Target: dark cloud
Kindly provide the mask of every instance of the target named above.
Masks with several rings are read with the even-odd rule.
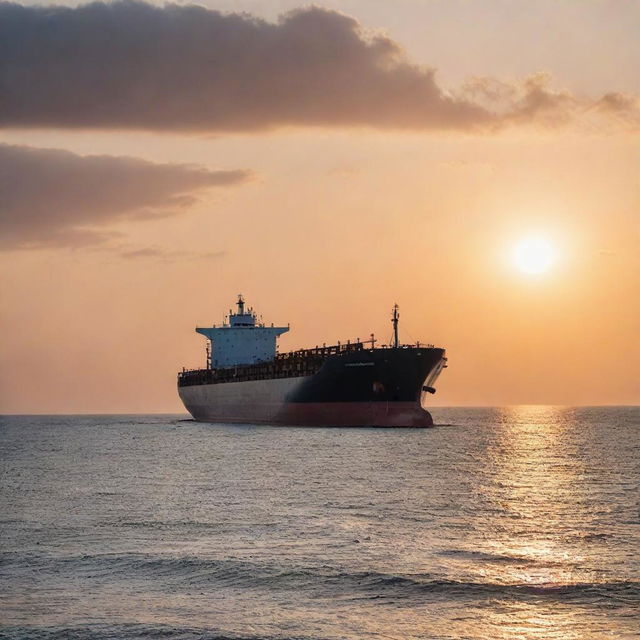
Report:
[[[0,2],[0,127],[104,128],[214,132],[259,130],[287,126],[362,126],[382,128],[492,130],[505,126],[529,124],[558,126],[589,112],[601,118],[637,127],[639,110],[634,99],[611,93],[598,101],[582,101],[566,91],[554,90],[546,74],[536,74],[511,84],[488,78],[475,79],[454,94],[444,91],[436,82],[433,69],[410,63],[397,43],[383,34],[367,31],[352,17],[315,6],[290,11],[274,23],[245,14],[226,14],[194,5],[157,6],[135,1],[106,3],[98,2],[75,7],[31,6]]]
[[[287,13],[275,24],[244,14],[226,14],[196,6],[166,5],[162,8],[137,1],[93,3],[73,8],[57,6],[25,6],[0,2],[0,127],[102,127],[204,131],[261,129],[286,125],[367,125],[379,127],[470,128],[492,121],[492,116],[484,109],[465,100],[450,97],[435,84],[434,71],[407,63],[399,46],[385,35],[366,34],[355,19],[334,11],[312,6]]]
[[[200,190],[239,183],[251,177],[247,170],[213,171],[194,165],[156,164],[129,157],[95,156],[81,156],[62,150],[33,148],[0,144],[0,248],[24,248],[46,246],[83,246],[103,243],[115,237],[115,233],[102,227],[123,219],[149,218],[180,213],[193,203]]]

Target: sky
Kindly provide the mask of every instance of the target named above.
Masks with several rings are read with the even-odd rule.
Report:
[[[370,336],[391,339],[390,307],[400,304],[400,339],[433,343],[446,349],[450,364],[439,380],[432,405],[558,404],[563,405],[637,404],[640,399],[640,39],[640,1],[598,0],[343,0],[307,5],[287,0],[221,1],[196,5],[129,2],[82,4],[0,3],[0,319],[3,337],[0,353],[0,413],[180,412],[175,377],[180,368],[204,366],[206,344],[193,327],[220,322],[240,292],[268,323],[292,325],[280,341],[280,351]],[[519,268],[513,251],[531,239],[542,239],[553,255],[547,269],[535,274]]]

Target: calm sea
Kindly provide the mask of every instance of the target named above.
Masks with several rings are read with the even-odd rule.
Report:
[[[435,409],[436,428],[427,430],[273,428],[199,424],[178,416],[5,417],[0,422],[1,493],[0,505],[0,637],[15,639],[281,639],[410,638],[589,640],[640,638],[640,408],[519,407],[498,409]]]

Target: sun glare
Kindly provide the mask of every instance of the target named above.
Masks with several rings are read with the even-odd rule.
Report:
[[[555,260],[554,250],[551,244],[543,238],[531,236],[523,239],[514,247],[513,254],[513,258],[516,265],[521,271],[530,274],[540,274],[549,270]]]

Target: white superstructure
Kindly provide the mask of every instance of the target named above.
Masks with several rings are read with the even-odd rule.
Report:
[[[237,304],[237,313],[229,313],[228,321],[219,326],[201,328],[197,326],[196,331],[206,337],[211,343],[210,355],[208,364],[208,368],[228,367],[274,360],[276,353],[276,343],[277,337],[288,331],[289,327],[282,327],[266,326],[258,321],[252,308],[245,309],[245,303],[243,297],[239,294]]]

